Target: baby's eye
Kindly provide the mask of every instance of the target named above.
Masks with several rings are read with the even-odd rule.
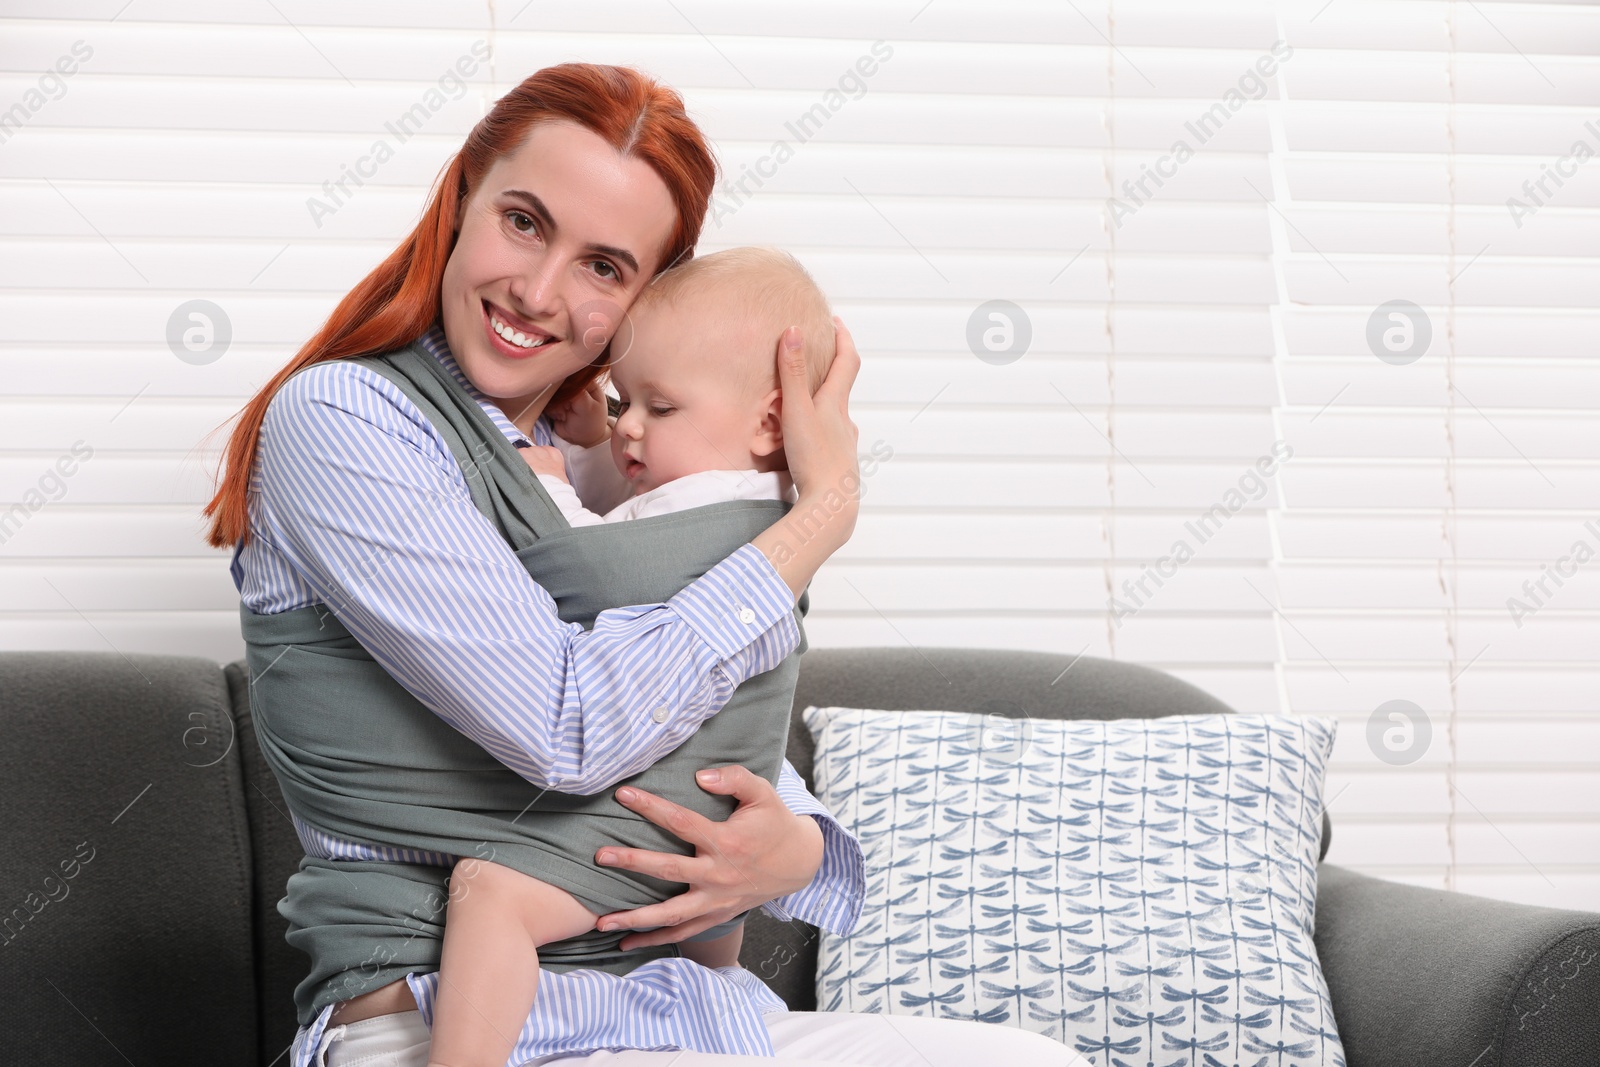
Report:
[[[663,417],[671,414],[674,409],[669,407],[652,406],[651,413],[658,417]]]

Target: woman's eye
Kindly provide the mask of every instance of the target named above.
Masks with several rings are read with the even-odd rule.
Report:
[[[620,280],[620,273],[614,265],[606,261],[595,261],[594,266],[595,272],[607,280]]]
[[[535,222],[532,217],[520,211],[509,211],[506,216],[517,230],[524,233],[533,232],[535,228]]]

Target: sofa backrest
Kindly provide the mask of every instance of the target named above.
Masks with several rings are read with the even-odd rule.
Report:
[[[810,784],[814,746],[799,714],[807,705],[882,709],[964,711],[1045,719],[1105,719],[1157,717],[1166,715],[1230,713],[1232,709],[1211,695],[1170,675],[1141,666],[1098,658],[1003,650],[944,648],[838,648],[813,650],[804,657],[791,723],[788,758]]]

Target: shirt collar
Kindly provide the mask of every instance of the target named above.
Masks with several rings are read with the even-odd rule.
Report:
[[[437,321],[419,340],[421,347],[438,361],[480,406],[495,425],[514,447],[522,448],[534,444],[551,446],[551,430],[547,419],[542,414],[534,425],[534,433],[531,439],[520,430],[508,419],[497,405],[481,394],[460,369],[447,343],[441,322]]]

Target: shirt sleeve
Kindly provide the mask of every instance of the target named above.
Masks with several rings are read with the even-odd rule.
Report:
[[[263,423],[251,500],[251,529],[287,561],[380,665],[427,707],[533,785],[576,794],[592,794],[649,766],[690,736],[699,723],[722,708],[740,682],[775,666],[799,644],[792,593],[760,550],[746,544],[666,603],[602,611],[590,631],[560,620],[553,598],[532,580],[498,532],[473,504],[458,465],[426,417],[391,382],[365,367],[336,360],[295,374],[275,395]]]
[[[859,843],[808,790],[790,763],[785,759],[776,788],[780,797],[791,812],[815,817],[823,834],[824,844],[822,863],[811,883],[797,892],[770,902],[762,908],[780,922],[797,918],[840,935],[848,934],[858,922],[864,901],[865,883],[864,855]]]
[[[550,475],[537,473],[537,478],[569,524],[574,527],[602,525],[606,522],[605,517],[585,508],[573,486],[563,479]]]

